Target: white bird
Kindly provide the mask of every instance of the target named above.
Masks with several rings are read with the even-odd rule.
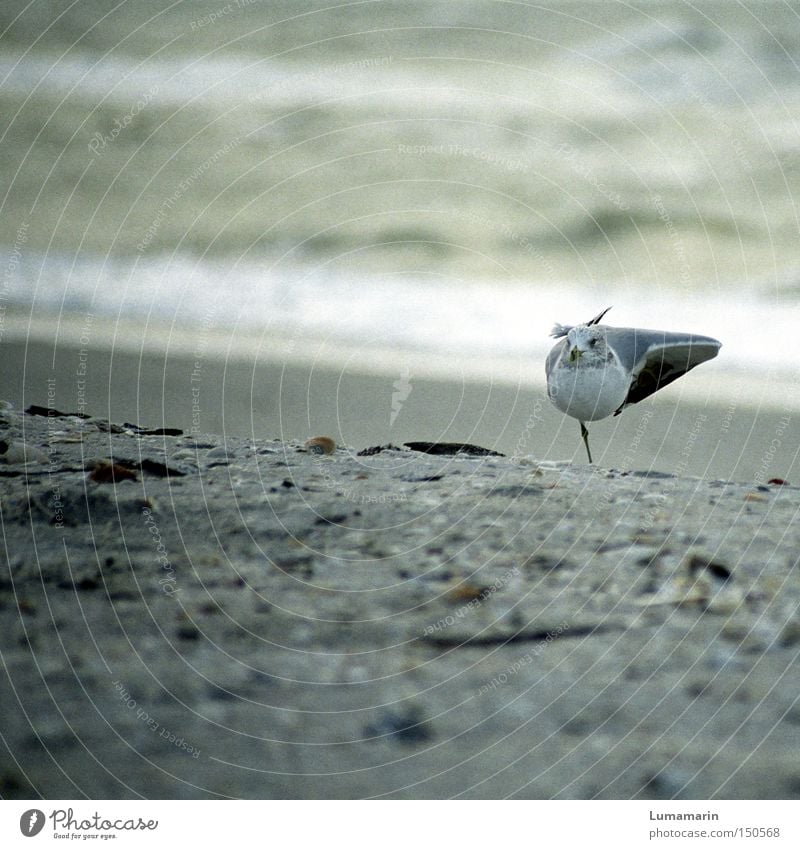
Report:
[[[610,307],[586,323],[573,326],[555,325],[550,335],[560,340],[549,353],[546,362],[548,397],[560,411],[578,420],[590,463],[592,459],[585,422],[600,420],[612,414],[617,415],[627,406],[639,402],[683,375],[696,366],[715,357],[721,346],[721,342],[709,337],[684,333],[628,328],[619,328],[598,324]]]

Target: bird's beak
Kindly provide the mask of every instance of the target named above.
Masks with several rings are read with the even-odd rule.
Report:
[[[583,352],[575,345],[570,349],[569,354],[569,362],[575,362],[581,357]]]

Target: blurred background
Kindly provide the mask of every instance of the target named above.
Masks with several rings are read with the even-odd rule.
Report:
[[[612,421],[593,426],[593,446],[600,463],[673,468],[691,442],[688,471],[727,477],[787,477],[797,460],[798,369],[794,341],[800,295],[797,192],[800,157],[800,10],[783,2],[508,2],[430,0],[337,4],[248,0],[55,4],[9,0],[0,7],[0,189],[2,396],[17,406],[51,401],[61,410],[186,429],[300,439],[323,432],[352,447],[412,439],[478,441],[508,453],[581,460],[577,423],[552,410],[544,392],[544,363],[553,322],[579,323],[613,304],[607,323],[704,333],[724,342],[721,354],[648,402]]]

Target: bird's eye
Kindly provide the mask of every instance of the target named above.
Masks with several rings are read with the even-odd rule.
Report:
[[[597,343],[597,339],[593,339],[595,338],[589,340],[589,346],[591,347],[595,347]]]

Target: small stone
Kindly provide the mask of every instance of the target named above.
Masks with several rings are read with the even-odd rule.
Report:
[[[235,459],[235,453],[229,450],[224,446],[218,446],[208,451],[207,458],[212,459],[218,459],[231,460]]]
[[[706,608],[707,612],[723,615],[729,615],[740,610],[744,603],[744,596],[740,589],[733,587],[724,587],[714,594],[708,601]]]
[[[0,440],[0,463],[12,465],[14,464],[44,463],[48,462],[48,457],[46,453],[38,448],[30,446],[23,442],[15,441]]]
[[[646,780],[645,785],[650,794],[657,798],[663,799],[686,798],[686,789],[692,779],[692,774],[679,768],[667,767],[652,775]]]
[[[97,431],[101,432],[114,433],[118,434],[126,432],[126,428],[120,425],[113,423],[106,419],[94,417],[86,420],[86,425],[94,427]]]
[[[506,456],[493,450],[469,444],[459,443],[447,443],[443,442],[439,443],[423,442],[406,442],[404,446],[418,452],[429,454],[445,456],[454,456],[458,454],[467,454],[473,456],[489,456],[499,457]]]
[[[390,443],[386,445],[372,446],[361,450],[356,453],[356,456],[373,456],[388,450],[399,451],[403,449],[400,449]]]
[[[332,511],[334,512],[325,511],[320,513],[314,524],[317,525],[340,525],[349,518],[348,513]]]
[[[487,586],[480,586],[472,584],[462,584],[449,591],[446,597],[449,602],[456,604],[473,601],[486,599],[491,595],[492,589]]]
[[[768,622],[754,622],[750,620],[738,620],[730,617],[721,630],[723,638],[733,643],[738,653],[745,654],[763,654],[765,651],[780,647],[779,634],[775,625]]]
[[[730,579],[732,574],[728,567],[705,556],[700,554],[692,554],[687,561],[687,567],[689,575],[696,576],[706,572],[716,579],[722,581],[726,581]]]
[[[279,570],[285,574],[298,575],[304,578],[311,578],[314,573],[314,568],[313,557],[310,555],[300,555],[298,556],[284,556],[274,561],[274,566]]]
[[[433,735],[428,723],[424,719],[419,709],[412,707],[402,712],[387,712],[375,722],[366,726],[364,730],[364,737],[373,740],[384,738],[392,739],[404,745],[414,745],[429,741]]]
[[[177,636],[179,639],[189,641],[198,640],[200,636],[200,631],[196,626],[190,623],[186,623],[179,626],[177,630]]]
[[[115,484],[127,480],[137,481],[137,477],[134,471],[122,465],[108,461],[99,461],[88,475],[88,479],[98,484],[110,483]]]
[[[306,441],[304,447],[309,453],[330,455],[334,453],[336,449],[335,441],[329,437],[321,436],[323,437],[314,437]]]
[[[18,602],[18,608],[21,613],[30,616],[35,615],[37,608],[36,603],[27,598],[20,598]]]
[[[785,647],[792,647],[800,644],[800,620],[792,619],[782,628],[780,635],[780,644]]]
[[[66,434],[50,438],[50,444],[75,444],[82,443],[86,434],[82,432],[78,433]]]
[[[184,442],[185,447],[195,450],[200,450],[213,449],[217,447],[217,443],[199,439],[187,438]]]
[[[800,725],[800,705],[794,703],[787,711],[784,716],[785,721],[794,725]]]

